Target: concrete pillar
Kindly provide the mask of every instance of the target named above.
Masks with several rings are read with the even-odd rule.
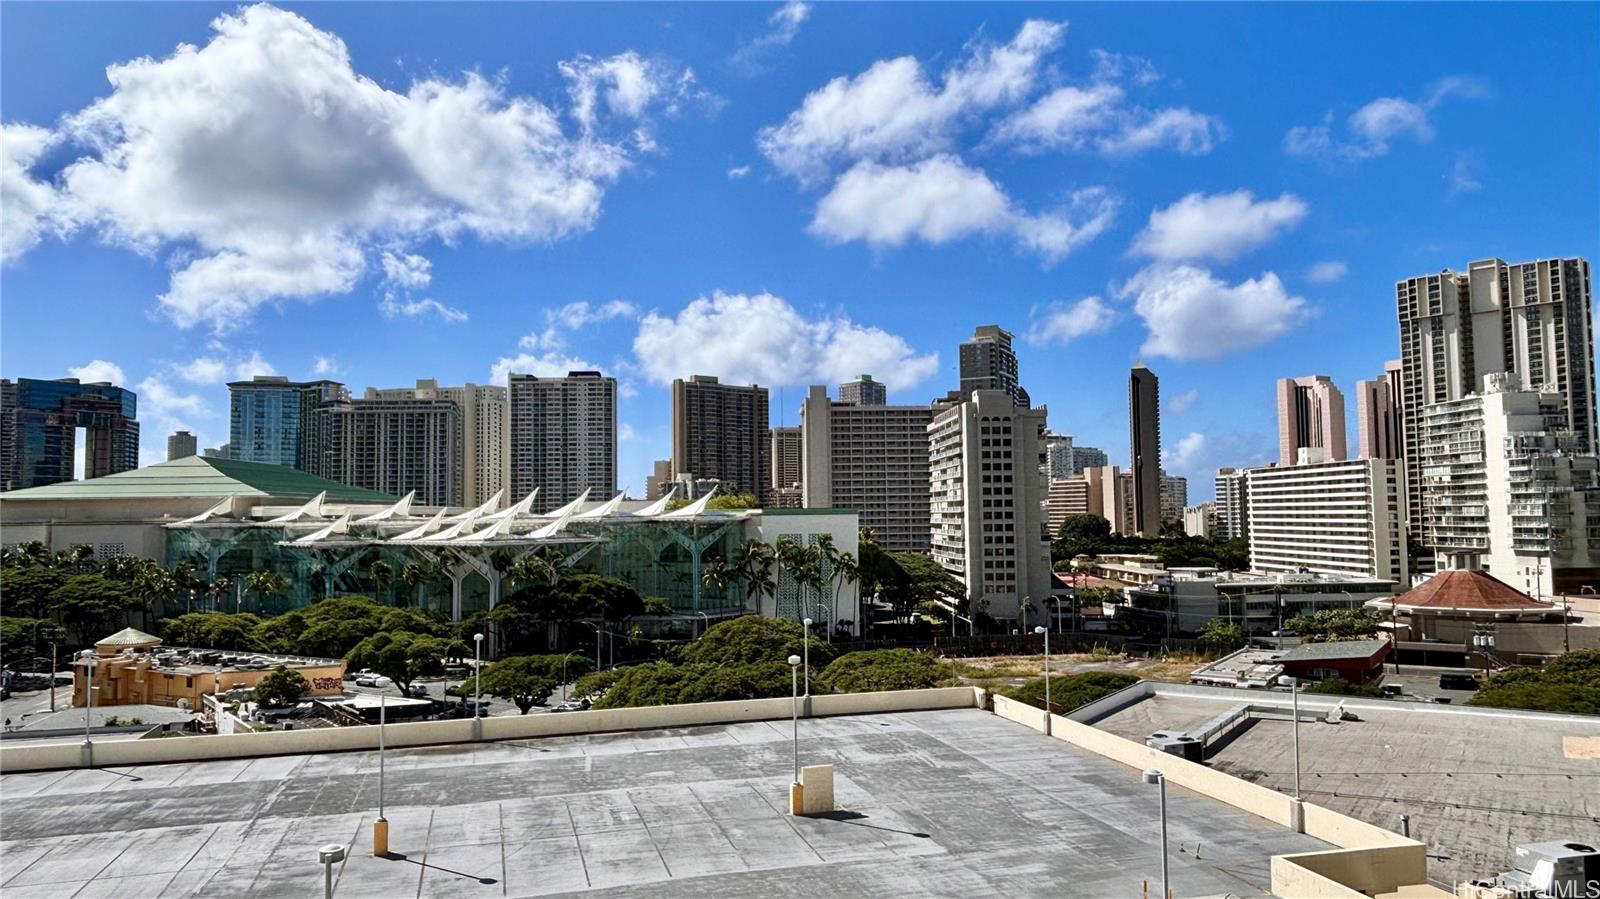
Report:
[[[1305,833],[1304,812],[1304,805],[1302,799],[1290,799],[1290,828],[1298,833]]]

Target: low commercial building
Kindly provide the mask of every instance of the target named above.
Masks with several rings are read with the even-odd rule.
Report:
[[[1239,626],[1248,635],[1259,635],[1283,628],[1286,620],[1328,609],[1354,609],[1372,601],[1392,597],[1396,584],[1385,579],[1306,573],[1255,573],[1227,574],[1208,569],[1177,569],[1145,572],[1139,587],[1128,591],[1128,605],[1117,612],[1150,631],[1196,634],[1215,618]]]
[[[1566,611],[1562,606],[1536,600],[1473,565],[1470,557],[1454,557],[1450,563],[1459,566],[1440,571],[1415,587],[1396,596],[1371,600],[1365,605],[1378,614],[1388,616],[1399,643],[1402,661],[1423,662],[1434,664],[1463,664],[1471,655],[1479,653],[1473,638],[1481,634],[1494,634],[1500,624],[1548,625],[1546,648],[1557,648],[1549,643],[1559,636]],[[1532,649],[1531,635],[1522,634],[1520,640],[1510,641],[1506,647],[1497,647],[1514,661],[1517,654],[1514,644]]]
[[[342,696],[345,667],[344,660],[267,654],[241,654],[186,648],[162,648],[160,639],[131,627],[96,642],[91,658],[75,659],[72,704],[78,708],[86,705],[86,686],[93,683],[95,707],[122,705],[153,705],[200,710],[203,696],[256,685],[261,678],[280,665],[300,673],[308,682],[308,696]]]

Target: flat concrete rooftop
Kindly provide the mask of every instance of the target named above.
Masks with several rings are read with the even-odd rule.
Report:
[[[353,847],[336,872],[336,896],[531,896],[597,890],[620,896],[1138,896],[1145,879],[1159,893],[1159,831],[1156,788],[1142,784],[1138,772],[986,712],[970,709],[801,720],[801,764],[835,763],[838,813],[832,818],[792,818],[784,813],[792,763],[791,724],[780,721],[390,751],[385,764],[391,859],[371,856],[371,825],[377,808],[378,756],[371,752],[0,775],[0,889],[8,899],[42,896],[312,896],[323,888],[316,848],[331,842]],[[1267,894],[1270,855],[1332,847],[1210,799],[1169,785],[1172,881],[1179,896]]]
[[[1524,714],[1490,709],[1453,710],[1425,704],[1365,700],[1354,712],[1362,720],[1301,725],[1301,780],[1306,801],[1400,833],[1402,814],[1410,814],[1411,836],[1430,845],[1429,877],[1447,883],[1509,870],[1516,844],[1560,839],[1600,843],[1600,718]],[[1286,716],[1256,721],[1207,761],[1216,770],[1293,795],[1292,724]],[[1263,696],[1258,691],[1238,691],[1234,700],[1165,694],[1148,697],[1093,723],[1097,727],[1137,741],[1158,729],[1192,730],[1234,705]]]

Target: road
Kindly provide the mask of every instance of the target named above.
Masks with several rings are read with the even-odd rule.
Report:
[[[42,713],[48,713],[50,709],[50,690],[43,690],[14,692],[10,698],[0,702],[0,716],[12,726],[20,726],[26,718]],[[71,687],[57,686],[56,691],[57,710],[71,707]]]

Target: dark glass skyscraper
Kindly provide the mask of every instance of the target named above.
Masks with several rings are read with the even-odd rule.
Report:
[[[1133,479],[1133,506],[1132,527],[1139,536],[1154,537],[1159,535],[1161,523],[1161,499],[1159,393],[1157,376],[1141,363],[1137,363],[1130,372],[1129,399],[1131,465]]]
[[[84,477],[95,478],[138,468],[139,440],[135,392],[105,383],[81,383],[76,379],[45,380],[21,378],[14,382],[0,379],[0,481],[0,488],[8,490],[41,486],[73,480],[77,428],[85,431]]]
[[[325,469],[316,411],[324,405],[349,399],[349,392],[341,383],[325,380],[296,383],[280,376],[258,376],[250,380],[229,383],[230,399],[230,444],[233,459],[286,466],[321,475]]]

